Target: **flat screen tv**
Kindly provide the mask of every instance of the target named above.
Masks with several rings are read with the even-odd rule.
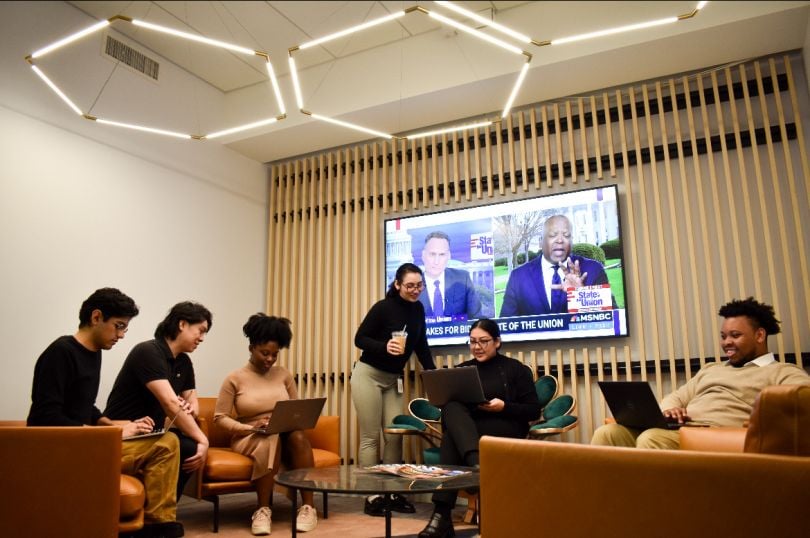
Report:
[[[407,261],[420,266],[425,273],[424,288],[419,298],[425,307],[428,339],[431,346],[462,344],[467,341],[470,324],[477,318],[488,317],[498,321],[503,341],[517,341],[628,336],[622,240],[616,185],[474,207],[385,220],[385,286],[393,281],[398,267]]]

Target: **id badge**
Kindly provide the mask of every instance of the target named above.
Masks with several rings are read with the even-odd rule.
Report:
[[[404,386],[403,379],[402,377],[398,377],[397,380],[397,390],[398,394],[403,394],[404,390]]]

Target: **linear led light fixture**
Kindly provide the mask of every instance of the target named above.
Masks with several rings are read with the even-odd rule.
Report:
[[[411,134],[404,137],[406,139],[417,139],[437,135],[461,131],[467,129],[486,127],[496,122],[492,121],[483,121],[472,124],[468,124],[428,131]]]
[[[484,17],[476,13],[454,4],[448,1],[437,1],[433,2],[443,7],[470,18],[483,25],[490,27],[515,39],[524,43],[529,44],[533,42],[532,38]]]
[[[659,26],[673,23],[693,17],[708,4],[708,1],[700,1],[696,6],[694,10],[685,14],[654,20],[612,28],[545,41],[538,41],[532,40],[532,43],[538,46],[558,45],[621,33]]]
[[[526,75],[532,55],[511,44],[466,25],[417,5],[408,8],[313,40],[289,49],[289,63],[296,100],[300,112],[315,119],[384,138],[395,139],[413,139],[461,130],[469,128],[489,125],[501,120],[492,120],[477,124],[446,128],[441,130],[413,134],[402,137],[386,133],[348,122],[321,115],[304,109],[303,95],[297,71],[294,54],[301,50],[308,49],[348,35],[362,31],[399,18],[413,12],[419,12],[448,25],[463,31],[484,41],[497,46],[515,54],[525,56],[526,60],[513,88],[501,117],[505,117],[509,112]],[[499,24],[499,30],[510,35],[517,33]],[[456,12],[466,13],[466,9]]]
[[[107,125],[178,138],[200,140],[216,138],[274,123],[286,118],[286,109],[277,79],[268,53],[166,27],[120,15],[116,15],[106,20],[100,21],[83,30],[67,36],[33,53],[25,58],[39,77],[77,114],[86,119]],[[123,21],[148,30],[164,33],[180,38],[251,56],[258,56],[264,59],[267,71],[280,112],[278,116],[202,135],[188,134],[140,125],[115,121],[96,117],[88,113],[84,113],[54,82],[50,80],[40,68],[34,64],[34,60],[109,26],[116,21]]]

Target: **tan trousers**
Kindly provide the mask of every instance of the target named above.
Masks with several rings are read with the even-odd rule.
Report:
[[[179,442],[176,435],[168,433],[162,436],[123,441],[121,473],[139,478],[144,484],[146,502],[144,512],[145,523],[158,523],[176,521],[176,493],[179,465]]]
[[[628,447],[659,449],[678,449],[680,440],[678,431],[655,428],[641,430],[630,428],[616,424],[607,424],[600,427],[595,431],[591,441],[592,445]]]

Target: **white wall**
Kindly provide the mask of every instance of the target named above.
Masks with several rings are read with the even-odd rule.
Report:
[[[118,138],[116,147],[73,133],[0,105],[0,287],[0,341],[4,342],[0,362],[0,419],[23,419],[28,411],[33,368],[38,355],[55,337],[76,332],[79,304],[98,287],[115,286],[134,298],[142,312],[133,320],[126,338],[104,355],[101,387],[97,403],[103,409],[112,383],[128,351],[138,342],[150,338],[156,325],[175,302],[188,299],[203,302],[214,314],[213,330],[193,356],[200,394],[215,395],[226,373],[246,362],[247,352],[241,326],[250,314],[264,309],[266,262],[266,172],[263,165],[230,153],[219,146],[189,150],[187,140],[178,143],[176,154],[184,158],[172,161],[174,140],[166,141],[163,152],[145,151],[154,140],[136,132],[128,139],[129,152]],[[196,154],[198,162],[208,162],[219,182],[203,176],[182,163]],[[228,188],[229,169],[234,188]]]

